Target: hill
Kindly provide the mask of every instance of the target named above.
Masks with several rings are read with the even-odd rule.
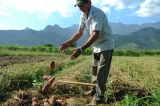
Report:
[[[114,35],[115,37],[116,47],[124,46],[125,44],[125,46],[131,43],[137,45],[136,48],[137,49],[144,49],[148,50],[155,49],[160,49],[160,31],[159,29],[151,28],[153,27],[149,27],[147,28],[141,29],[137,31],[132,33],[127,36],[118,35]],[[126,48],[128,48],[127,46]]]
[[[28,27],[23,30],[0,30],[0,45],[16,45],[33,46],[38,45],[51,44],[55,46],[60,46],[61,43],[69,39],[76,31],[78,26],[75,24],[70,27],[66,28],[61,28],[60,26],[56,25],[52,26],[50,25],[46,26],[43,30],[38,31],[28,28]],[[160,28],[158,29],[151,27],[145,27],[131,33],[127,35],[115,34],[114,33],[116,48],[119,49],[144,49],[148,50],[152,49],[160,49]],[[84,34],[82,38],[77,42],[77,46],[81,46],[87,40],[88,36],[85,31]],[[143,26],[148,26],[152,24],[143,24]],[[156,26],[154,27],[159,27],[159,23],[158,23],[154,25]],[[122,30],[123,32],[127,32],[127,30]]]
[[[128,35],[141,29],[147,28],[148,27],[152,27],[158,29],[160,29],[160,22],[156,22],[158,23],[144,23],[140,25],[136,24],[131,24],[129,25],[121,23],[110,23],[111,29],[112,27],[113,34]]]
[[[41,31],[37,31],[29,29],[30,30],[1,30],[0,33],[0,45],[18,45],[33,46],[38,45],[49,44],[53,44],[55,46],[60,46],[58,45],[68,39],[67,37],[59,34],[55,32],[49,32]]]

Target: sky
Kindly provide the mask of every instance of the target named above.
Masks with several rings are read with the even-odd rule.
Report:
[[[19,30],[28,27],[35,30],[42,30],[48,25],[53,25],[57,24],[61,27],[63,28],[72,26],[74,24],[79,24],[79,20],[81,12],[78,7],[74,7],[75,1],[77,0],[0,0],[0,30],[4,30],[13,29]],[[93,5],[103,10],[106,14],[109,22],[119,23],[120,22],[126,24],[136,24],[151,23],[160,22],[160,0],[91,0]]]

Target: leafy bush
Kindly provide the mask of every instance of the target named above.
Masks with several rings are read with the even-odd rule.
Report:
[[[140,53],[137,51],[133,51],[129,50],[131,51],[126,51],[126,56],[138,56],[136,57],[140,56]]]
[[[114,50],[114,51],[113,55],[116,56],[124,56],[125,55],[125,51],[120,51]]]
[[[36,48],[35,47],[31,47],[29,50],[30,51],[36,51]]]
[[[8,50],[19,50],[19,47],[17,46],[10,46],[9,45]]]
[[[53,47],[53,45],[51,44],[46,44],[43,46],[48,47]]]
[[[53,50],[53,48],[49,47],[45,49],[46,52],[50,52],[50,54]]]
[[[47,49],[44,47],[37,47],[36,50],[40,52],[43,52]]]

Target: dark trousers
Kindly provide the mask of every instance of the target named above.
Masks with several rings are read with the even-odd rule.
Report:
[[[103,51],[99,53],[93,53],[92,69],[92,83],[93,83],[97,84],[95,88],[96,92],[94,96],[95,101],[96,100],[99,100],[104,98],[104,94],[106,90],[106,85],[110,69],[113,52],[113,48],[112,50],[109,50]]]

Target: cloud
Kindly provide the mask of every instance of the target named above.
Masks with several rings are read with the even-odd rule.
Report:
[[[16,27],[12,27],[9,29],[18,30],[22,30],[26,28],[22,26],[18,26]]]
[[[50,16],[45,14],[45,13],[36,13],[37,17],[42,20],[44,19],[48,19],[48,16]]]
[[[9,1],[5,0],[0,0],[0,6],[6,7],[9,8],[12,6],[13,7],[17,9],[15,10],[24,11],[25,11],[32,14],[32,13],[36,13],[38,17],[42,19],[42,18],[46,17],[45,18],[50,16],[51,14],[55,12],[59,12],[63,17],[68,17],[74,14],[75,13],[75,9],[73,9],[74,7],[74,1],[76,0],[69,0],[71,1],[65,0],[7,0]],[[5,11],[3,10],[2,10],[3,12]]]
[[[137,11],[130,14],[141,16],[140,17],[158,16],[160,16],[160,0],[93,0],[91,1],[95,1],[96,5],[100,6],[99,7],[103,6],[103,7],[102,10],[104,10],[103,8],[105,7],[109,7],[107,11],[110,12],[110,7],[115,7],[116,10],[129,9],[131,9],[135,11],[135,10]]]
[[[99,2],[101,1],[101,5],[107,5],[113,7],[115,7],[118,11],[119,9],[132,8],[136,8],[139,4],[140,2],[141,4],[142,0],[101,0]],[[95,0],[97,1],[99,0]]]
[[[4,5],[0,3],[0,15],[5,16],[9,16],[9,13],[7,11],[6,5],[5,7]]]
[[[11,26],[4,24],[0,24],[0,30],[7,30],[11,29],[16,30],[21,30],[25,28],[26,27],[20,26]]]
[[[6,25],[2,24],[0,24],[0,30],[7,30],[8,28]]]
[[[75,9],[74,4],[75,4],[75,0],[0,0],[0,15],[3,15],[7,16],[11,13],[8,13],[8,11],[10,8],[10,7],[14,8],[19,11],[23,11],[27,12],[31,14],[36,14],[38,18],[42,19],[46,19],[52,14],[55,12],[59,12],[60,13],[62,17],[69,17],[73,15],[77,12],[78,9]],[[137,16],[149,16],[156,15],[160,13],[160,0],[121,0],[91,0],[93,5],[94,5],[102,9],[105,13],[109,13],[111,12],[110,8],[115,8],[116,10],[129,9],[136,9],[139,7],[141,8],[135,12],[139,15]]]
[[[110,8],[104,7],[100,8],[106,13],[110,13]]]
[[[8,12],[2,11],[0,9],[0,15],[5,16],[9,16],[10,14]]]
[[[91,0],[93,4],[94,5],[95,5],[103,10],[104,12],[109,13],[112,11],[109,9],[114,8],[117,10],[130,9],[134,10],[135,9],[139,6],[139,4],[143,2],[143,0]]]
[[[48,17],[53,13],[55,12],[59,12],[63,17],[68,17],[73,15],[76,11],[76,9],[74,9],[75,0],[42,0],[7,0],[0,0],[0,5],[5,6],[3,7],[8,7],[8,8],[12,6],[13,7],[14,7],[18,10],[25,11],[29,13],[36,13],[39,18],[44,19]],[[99,7],[105,12],[110,12],[110,7],[114,6],[117,9],[122,9],[131,7],[133,8],[137,6],[140,0],[91,0],[93,4]]]
[[[146,0],[146,1],[140,4],[140,9],[136,11],[136,14],[141,17],[145,17],[156,16],[160,16],[160,0]]]
[[[52,0],[13,0],[16,6],[17,11],[18,10],[22,10],[26,11],[30,13],[43,13],[47,18],[50,14],[51,16],[51,13],[58,12],[56,11],[60,12],[63,17],[66,17],[71,15],[73,10],[74,9],[70,7],[72,6],[73,8],[73,4],[72,3],[67,1],[68,0],[56,0],[58,1]]]

